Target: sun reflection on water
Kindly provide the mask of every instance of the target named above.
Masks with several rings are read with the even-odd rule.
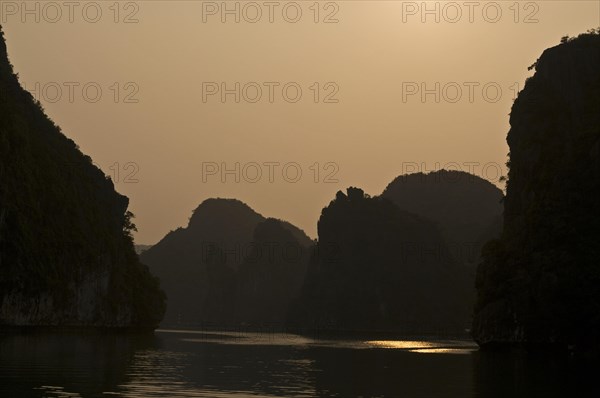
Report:
[[[416,353],[445,354],[467,354],[477,349],[477,347],[473,344],[467,344],[463,341],[429,341],[407,340],[378,340],[374,341],[367,341],[366,344],[374,348],[394,349],[403,350]]]
[[[419,341],[401,340],[395,341],[381,340],[379,341],[367,341],[367,344],[372,345],[378,348],[403,349],[405,350],[414,349],[430,348],[435,347],[434,343],[425,341]]]

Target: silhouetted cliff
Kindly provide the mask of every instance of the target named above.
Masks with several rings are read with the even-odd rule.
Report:
[[[467,288],[459,276],[458,267],[449,252],[439,231],[434,224],[418,216],[399,209],[395,204],[384,198],[371,198],[358,188],[349,188],[346,194],[338,192],[335,199],[323,210],[318,223],[319,239],[317,249],[312,256],[302,293],[290,312],[290,322],[296,326],[320,329],[356,331],[376,330],[404,332],[460,332],[468,325],[469,313],[465,295]]]
[[[457,267],[457,277],[464,281],[465,295],[469,298],[465,305],[465,311],[471,312],[475,301],[475,282],[476,266],[481,260],[481,251],[484,244],[489,240],[498,238],[502,230],[503,192],[490,182],[477,176],[461,171],[440,170],[435,172],[410,174],[397,177],[387,186],[381,196],[391,200],[401,209],[418,215],[433,222],[438,227],[451,254],[462,267]]]
[[[301,244],[284,223],[274,219],[268,219],[256,227],[253,239],[254,244],[251,251],[246,257],[239,269],[238,276],[236,318],[244,323],[255,324],[262,322],[279,325],[284,324],[291,301],[298,296],[305,277],[308,262],[309,246],[305,240]]]
[[[503,208],[501,203],[503,196],[502,191],[490,182],[479,177],[462,171],[441,170],[425,174],[419,173],[399,176],[388,185],[381,196],[391,200],[402,209],[421,216],[430,220],[438,226],[455,257],[467,265],[473,266],[479,262],[479,253],[484,242],[490,239],[499,237],[502,228],[501,217]]]
[[[39,326],[88,326],[134,328],[153,328],[159,323],[164,311],[164,294],[159,290],[158,282],[140,262],[134,250],[131,233],[135,227],[131,222],[127,198],[115,192],[113,184],[71,140],[64,136],[29,93],[22,89],[7,58],[6,46],[2,35],[0,44],[0,324]]]
[[[482,346],[521,344],[530,346],[547,345],[562,347],[573,345],[581,349],[590,346],[600,347],[600,254],[600,138],[600,34],[583,34],[545,51],[535,65],[535,75],[529,79],[513,105],[507,142],[510,147],[510,170],[505,203],[504,230],[501,238],[486,245],[477,278],[478,297],[473,328],[474,339]]]
[[[240,201],[232,199],[207,199],[195,210],[187,228],[180,228],[167,234],[161,241],[143,253],[140,257],[160,279],[168,297],[168,303],[165,324],[179,324],[202,323],[223,326],[231,326],[243,322],[257,323],[283,321],[281,306],[286,306],[299,280],[303,280],[306,267],[305,256],[312,241],[300,229],[284,221],[265,218]],[[286,257],[295,255],[294,250],[300,251],[302,258]]]

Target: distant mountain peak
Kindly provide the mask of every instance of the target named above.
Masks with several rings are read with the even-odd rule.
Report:
[[[313,242],[303,231],[286,221],[264,217],[239,199],[212,198],[203,201],[194,211],[186,228],[180,228],[167,234],[161,241],[141,254],[141,258],[161,280],[169,298],[167,313],[165,319],[167,323],[210,321],[228,324],[239,321],[232,306],[235,300],[248,301],[243,305],[248,305],[253,299],[243,300],[235,297],[238,291],[237,283],[243,285],[247,283],[243,269],[252,268],[253,264],[248,258],[256,260],[262,264],[265,254],[257,256],[256,251],[266,245],[266,250],[271,250],[271,246],[296,249],[305,256]],[[300,267],[293,271],[296,278],[302,278],[306,265],[302,263]],[[267,280],[263,287],[268,290],[277,287],[279,282]],[[281,305],[284,295],[282,294],[270,301]],[[251,311],[258,310],[259,306],[255,305]]]
[[[255,219],[265,219],[262,215],[258,213],[245,203],[237,199],[227,198],[210,198],[202,202],[193,212],[190,218],[188,228],[195,229],[212,223],[219,222],[235,221],[239,222],[248,218]]]
[[[441,185],[454,184],[462,185],[469,184],[478,184],[483,187],[488,187],[489,190],[494,190],[501,193],[501,190],[488,180],[477,175],[460,170],[452,170],[440,169],[440,170],[428,172],[426,173],[420,172],[405,174],[398,176],[387,186],[386,191],[399,184],[412,184],[416,183]]]

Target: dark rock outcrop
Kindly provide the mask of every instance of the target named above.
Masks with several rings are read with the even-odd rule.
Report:
[[[241,323],[251,323],[284,322],[281,306],[286,306],[299,280],[304,278],[306,267],[306,254],[312,242],[300,229],[284,221],[265,218],[240,201],[232,199],[207,199],[194,212],[187,227],[170,232],[158,243],[143,253],[140,257],[160,279],[169,298],[164,324],[203,324],[217,326],[235,326]],[[289,260],[294,249],[302,254],[300,259]]]
[[[505,203],[504,230],[501,238],[485,246],[483,263],[479,266],[477,280],[478,297],[473,326],[473,337],[482,346],[503,346],[516,345],[565,347],[570,345],[582,349],[600,346],[600,209],[600,83],[600,34],[593,32],[568,40],[544,52],[535,65],[535,75],[529,79],[513,105],[510,120],[511,127],[507,140],[510,147],[510,170]]]
[[[264,323],[274,325],[284,325],[291,301],[297,297],[304,281],[308,260],[309,248],[305,240],[301,241],[297,240],[294,232],[289,230],[287,224],[274,219],[267,219],[256,227],[253,239],[253,246],[251,252],[247,255],[239,269],[237,281],[237,296],[236,317],[241,323],[254,324]]]
[[[491,182],[469,173],[452,170],[440,170],[434,172],[403,175],[396,178],[387,186],[381,196],[392,201],[401,209],[418,215],[436,224],[453,258],[457,260],[458,264],[456,277],[461,280],[465,290],[464,294],[469,298],[465,305],[465,311],[471,313],[475,300],[475,277],[477,264],[481,262],[481,253],[483,246],[487,241],[498,238],[502,230],[503,192]]]
[[[111,180],[84,155],[73,141],[67,138],[47,116],[31,94],[22,89],[8,59],[4,40],[0,33],[0,324],[14,326],[57,326],[133,328],[153,329],[159,322],[164,312],[164,294],[159,290],[158,282],[140,262],[134,250],[131,232],[135,227],[131,222],[132,214],[127,211],[128,199],[115,191]]]
[[[465,265],[473,267],[479,262],[479,255],[482,245],[489,239],[498,238],[502,229],[501,217],[503,209],[501,201],[503,197],[502,191],[490,182],[479,177],[462,171],[446,170],[441,170],[425,174],[417,173],[399,176],[388,185],[381,196],[392,201],[402,209],[430,220],[438,226],[455,257]]]
[[[338,192],[335,199],[323,210],[318,223],[319,239],[317,249],[312,256],[301,296],[291,310],[289,320],[292,325],[302,328],[325,329],[336,331],[387,331],[413,333],[440,332],[461,332],[468,326],[469,312],[465,297],[466,287],[458,275],[457,265],[450,254],[437,227],[430,221],[402,210],[389,200],[379,197],[371,198],[358,188],[349,188],[346,194]]]

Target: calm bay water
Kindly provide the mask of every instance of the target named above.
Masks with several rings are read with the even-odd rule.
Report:
[[[567,357],[560,358],[479,352],[469,341],[413,339],[409,341],[331,340],[314,339],[288,334],[272,334],[159,330],[153,336],[52,333],[0,334],[0,398],[39,397],[255,397],[556,397],[600,396],[596,378],[600,373],[595,363],[583,363]]]

